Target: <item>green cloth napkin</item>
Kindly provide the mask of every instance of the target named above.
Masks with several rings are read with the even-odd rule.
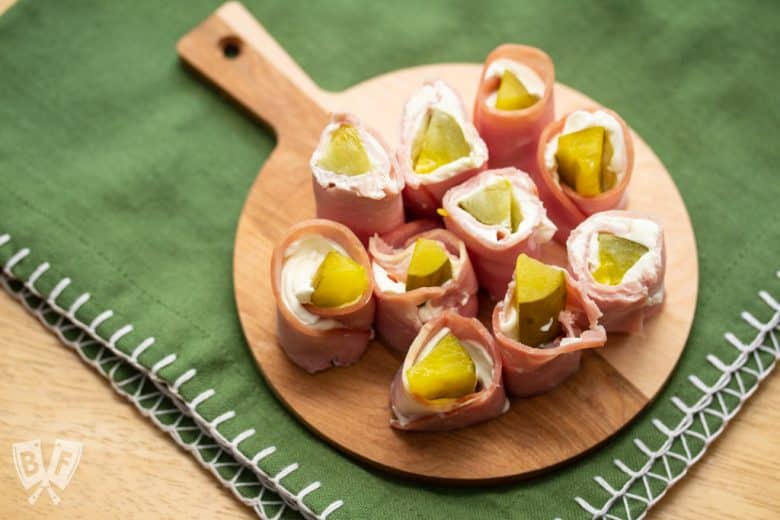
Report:
[[[780,111],[777,39],[780,8],[775,2],[590,2],[581,4],[506,0],[455,7],[451,2],[247,2],[247,6],[315,80],[328,89],[340,89],[382,72],[424,63],[479,61],[497,44],[511,40],[545,48],[555,60],[558,78],[619,112],[649,143],[669,168],[688,206],[698,238],[701,283],[696,320],[683,358],[663,394],[637,421],[601,450],[543,477],[509,485],[473,489],[420,485],[365,468],[327,446],[291,417],[265,386],[243,339],[233,301],[231,270],[234,230],[247,189],[273,146],[273,136],[183,67],[175,56],[175,41],[219,6],[211,2],[63,2],[26,0],[0,18],[0,262],[7,277],[25,282],[46,299],[57,314],[67,314],[91,338],[155,381],[238,461],[255,462],[260,478],[308,516],[343,518],[572,518],[608,515],[633,518],[645,511],[701,454],[780,356],[776,330],[780,317],[778,268],[780,182],[774,169],[780,159],[774,136]]]

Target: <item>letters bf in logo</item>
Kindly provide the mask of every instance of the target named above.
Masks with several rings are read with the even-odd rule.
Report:
[[[22,442],[13,444],[13,458],[19,478],[26,491],[35,488],[28,500],[30,504],[35,504],[44,489],[48,492],[50,499],[55,505],[59,503],[60,499],[53,489],[52,484],[63,490],[69,483],[78,465],[82,451],[82,444],[78,442],[65,440],[57,439],[47,468],[44,464],[40,440]]]

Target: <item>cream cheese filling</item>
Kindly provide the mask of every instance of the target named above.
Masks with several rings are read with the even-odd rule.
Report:
[[[462,104],[456,93],[442,81],[438,80],[431,84],[427,84],[410,98],[405,108],[403,135],[414,137],[405,153],[411,154],[415,148],[415,144],[421,139],[427,117],[431,110],[437,109],[448,114],[453,117],[463,132],[465,140],[470,148],[470,154],[443,165],[428,173],[415,175],[418,180],[423,185],[441,182],[463,171],[480,167],[487,161],[488,155],[487,147],[475,128],[468,119],[463,110]]]
[[[391,161],[382,144],[369,132],[360,126],[354,126],[368,157],[371,167],[366,173],[355,175],[347,175],[331,171],[323,168],[319,165],[330,143],[333,132],[348,123],[333,121],[326,126],[321,135],[319,143],[310,160],[310,167],[318,183],[323,187],[332,186],[340,189],[358,192],[362,197],[374,199],[383,199],[389,193],[399,193],[402,187],[400,180],[392,179],[391,174]]]
[[[319,267],[329,252],[334,251],[349,257],[344,248],[335,242],[318,235],[308,235],[290,244],[284,253],[284,260],[281,276],[281,289],[283,303],[301,323],[318,330],[327,330],[344,326],[336,320],[323,318],[308,311],[303,305],[311,303],[311,297],[314,291],[312,284],[313,279]]]
[[[546,145],[544,156],[545,160],[545,166],[547,170],[556,172],[554,178],[559,183],[556,155],[560,136],[572,133],[593,127],[603,127],[605,131],[613,150],[613,155],[607,167],[610,171],[615,172],[618,184],[626,172],[627,156],[623,130],[619,122],[607,112],[599,110],[593,112],[578,110],[568,116],[560,133],[552,137]]]
[[[597,215],[582,223],[585,233],[581,236],[589,236],[589,243],[584,247],[580,245],[581,252],[577,254],[584,254],[585,248],[589,251],[588,258],[588,270],[592,273],[597,270],[600,265],[598,236],[599,232],[608,232],[620,237],[640,244],[649,249],[626,271],[620,283],[626,283],[641,280],[646,273],[652,273],[661,261],[661,252],[656,248],[661,230],[660,226],[651,220],[610,216],[603,216]],[[602,224],[609,221],[612,225],[608,228]]]
[[[459,206],[460,202],[468,198],[478,191],[483,190],[506,179],[498,175],[483,175],[475,188],[455,201],[460,211],[464,211],[480,225],[469,228],[472,233],[487,241],[497,243],[505,242],[515,236],[533,236],[538,243],[544,243],[551,240],[557,228],[548,217],[544,206],[536,196],[511,183],[513,197],[520,207],[522,215],[522,219],[516,230],[512,231],[501,225],[487,225],[480,222],[464,209]]]
[[[492,78],[501,78],[507,69],[520,81],[529,93],[541,99],[545,93],[545,86],[544,82],[538,74],[531,68],[524,64],[505,58],[494,60],[489,66],[485,74],[485,80]],[[485,104],[492,108],[496,107],[497,90],[494,90],[485,100]]]

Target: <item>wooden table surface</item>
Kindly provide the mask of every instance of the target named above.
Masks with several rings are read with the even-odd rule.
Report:
[[[0,486],[0,518],[124,518],[159,517],[253,518],[253,513],[224,489],[214,477],[110,387],[103,378],[44,328],[20,305],[0,289],[0,407],[0,455]],[[705,456],[676,487],[671,490],[649,517],[662,519],[737,518],[767,519],[780,517],[780,445],[777,433],[780,428],[780,377],[775,375],[767,380]],[[82,460],[69,486],[59,494],[63,501],[56,507],[43,495],[33,507],[27,503],[27,494],[18,480],[11,456],[12,443],[40,438],[47,461],[52,443],[59,437],[84,442]],[[15,1],[0,0],[0,14]]]

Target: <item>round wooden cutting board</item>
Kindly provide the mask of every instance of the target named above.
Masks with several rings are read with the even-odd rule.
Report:
[[[442,433],[413,433],[396,431],[389,426],[389,385],[402,360],[376,341],[357,364],[311,376],[291,363],[276,342],[275,306],[269,274],[272,249],[290,225],[315,215],[308,160],[331,111],[353,112],[392,143],[397,142],[402,104],[427,79],[442,78],[460,92],[469,107],[473,103],[481,68],[478,64],[450,64],[423,66],[393,72],[368,80],[338,94],[319,90],[240,4],[228,3],[179,41],[178,53],[189,64],[275,130],[279,144],[262,169],[247,198],[237,231],[234,261],[235,292],[241,323],[250,347],[268,383],[295,416],[328,442],[361,460],[390,471],[422,479],[465,484],[494,482],[533,475],[561,464],[596,447],[622,428],[654,398],[670,375],[684,347],[692,323],[697,296],[698,268],[694,235],[684,203],[663,164],[638,135],[632,133],[636,149],[635,170],[629,188],[629,208],[657,215],[665,227],[667,249],[666,304],[661,314],[647,324],[645,336],[611,335],[605,348],[584,353],[580,371],[552,392],[532,398],[512,400],[510,411],[498,418],[473,427]],[[556,114],[597,105],[594,101],[566,86],[555,84]]]

